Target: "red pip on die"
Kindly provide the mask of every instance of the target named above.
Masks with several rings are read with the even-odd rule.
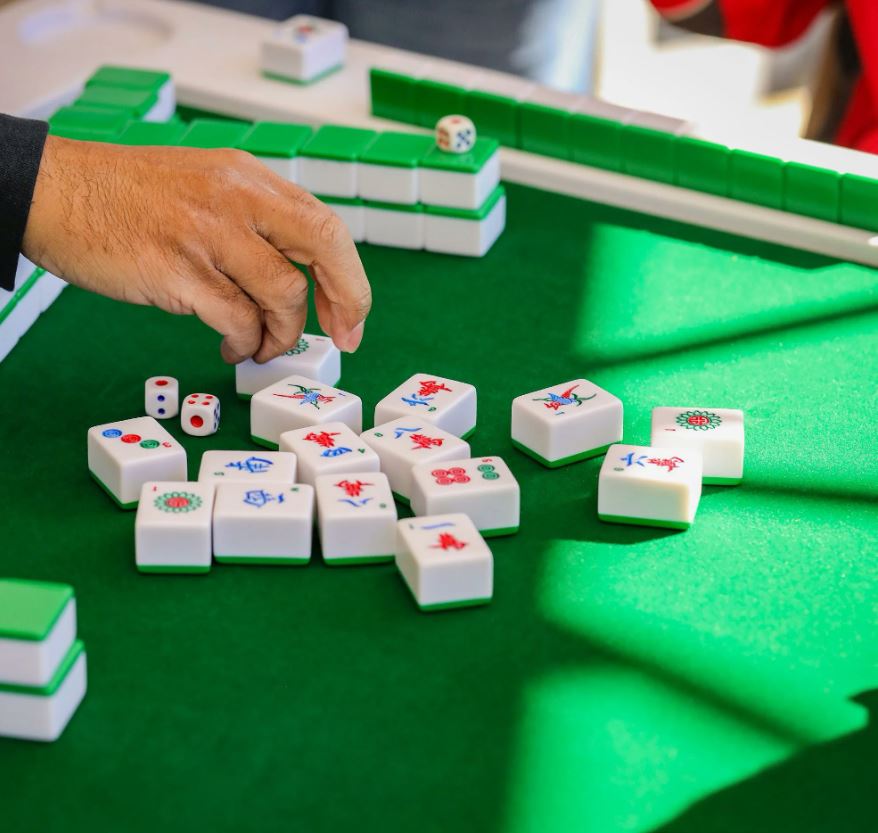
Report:
[[[202,393],[194,393],[187,396],[183,402],[181,413],[181,426],[184,432],[193,436],[207,436],[216,433],[220,424],[220,399],[214,395]]]

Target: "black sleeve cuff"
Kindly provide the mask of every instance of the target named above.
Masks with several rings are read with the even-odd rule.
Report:
[[[47,122],[14,118],[0,114],[0,288],[12,290],[19,254],[48,130]]]

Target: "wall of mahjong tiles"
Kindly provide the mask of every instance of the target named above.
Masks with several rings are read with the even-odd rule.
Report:
[[[173,373],[186,389],[210,390],[223,398],[224,423],[218,435],[200,440],[169,427],[188,449],[191,475],[204,449],[248,447],[248,408],[233,397],[233,373],[218,359],[218,339],[198,322],[67,290],[0,367],[3,521],[0,574],[69,582],[76,587],[81,633],[89,646],[90,693],[60,742],[47,746],[0,740],[4,824],[8,830],[278,830],[338,831],[355,819],[364,830],[605,831],[854,830],[873,798],[864,785],[875,743],[867,706],[875,707],[876,573],[875,388],[878,275],[869,269],[510,185],[508,230],[482,261],[362,246],[376,301],[362,349],[344,364],[342,386],[361,394],[368,414],[381,395],[422,368],[477,384],[481,405],[474,452],[504,455],[522,484],[523,515],[520,535],[491,542],[496,561],[495,601],[484,609],[420,615],[391,567],[326,569],[317,556],[308,568],[217,567],[205,578],[139,576],[133,565],[133,514],[119,512],[87,477],[84,433],[91,424],[141,414],[143,378]],[[624,399],[626,441],[646,442],[652,405],[701,404],[744,408],[749,432],[744,485],[707,488],[693,529],[683,533],[601,524],[595,514],[597,460],[550,472],[513,450],[509,441],[509,406],[513,395],[582,374]]]

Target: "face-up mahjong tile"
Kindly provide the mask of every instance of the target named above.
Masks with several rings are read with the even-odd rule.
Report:
[[[251,399],[251,438],[258,444],[273,448],[277,447],[280,435],[286,431],[331,422],[343,422],[357,434],[362,430],[362,402],[358,396],[335,388],[307,377],[291,375],[257,392]]]
[[[520,511],[520,486],[504,461],[498,457],[478,457],[444,464],[420,463],[412,469],[411,509],[417,515],[428,515],[462,513],[470,517],[484,538],[518,532]]]
[[[322,475],[316,478],[317,511],[323,557],[328,564],[369,563],[394,560],[397,513],[387,476],[376,471],[370,473],[350,472]]]
[[[395,497],[405,502],[411,499],[411,471],[413,466],[420,463],[436,463],[453,460],[467,459],[470,455],[470,450],[467,442],[424,421],[406,417],[381,424],[361,435],[364,442],[375,451],[380,460],[381,468],[387,475]]]
[[[317,477],[322,474],[341,472],[377,472],[380,468],[380,461],[377,454],[355,433],[342,422],[332,422],[284,432],[280,437],[280,449],[294,453],[297,459],[299,480],[313,486]]]
[[[601,520],[612,522],[683,529],[688,528],[694,520],[701,493],[702,463],[700,450],[692,449],[663,448],[617,444],[609,447],[599,475],[598,498],[598,514]]]
[[[374,421],[376,425],[404,417],[417,419],[434,425],[464,439],[475,430],[477,418],[477,394],[474,386],[429,374],[415,374],[380,401],[376,407]]]
[[[682,407],[658,407],[653,409],[652,416],[651,442],[653,446],[700,450],[703,458],[703,483],[714,485],[737,485],[743,477],[744,445],[744,411],[733,409]]]
[[[288,452],[276,452],[262,451],[258,452],[209,450],[203,453],[198,477],[198,481],[237,482],[255,484],[270,483],[293,484],[296,478],[296,455]]]
[[[261,364],[249,359],[236,365],[236,391],[239,397],[248,398],[263,388],[273,384],[290,375],[299,375],[329,385],[337,385],[341,374],[341,363],[340,352],[329,337],[307,334],[302,335],[295,346],[280,356]]]
[[[623,405],[618,398],[587,380],[578,379],[517,397],[512,403],[512,442],[515,447],[549,467],[556,467],[603,454],[609,445],[620,440],[622,436]]]
[[[266,564],[306,564],[311,556],[314,503],[314,490],[307,484],[282,484],[274,483],[256,484],[223,482],[218,485],[213,520],[213,551],[217,563]]]
[[[422,611],[486,603],[491,600],[493,591],[493,558],[490,550],[471,520],[464,514],[450,514],[414,518],[398,522],[396,558],[397,567]]]

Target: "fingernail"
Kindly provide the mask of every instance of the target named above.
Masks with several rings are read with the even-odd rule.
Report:
[[[360,321],[347,335],[344,339],[341,348],[344,352],[352,353],[356,351],[360,345],[362,341],[364,333],[364,322]]]

